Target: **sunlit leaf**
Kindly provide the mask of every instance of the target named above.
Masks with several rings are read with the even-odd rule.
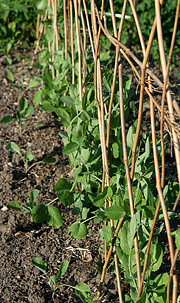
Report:
[[[18,202],[16,201],[10,201],[7,206],[12,209],[17,211],[21,211],[21,208]]]
[[[20,154],[20,150],[18,146],[16,146],[18,145],[13,142],[10,142],[6,147],[7,150],[12,152],[16,152],[16,153]]]
[[[47,265],[44,261],[39,258],[34,257],[34,258],[31,259],[31,263],[45,274],[46,274],[47,270]]]
[[[76,222],[72,224],[69,229],[68,233],[70,233],[71,232],[74,238],[79,239],[81,239],[86,236],[88,232],[87,229],[86,225],[83,223],[80,222]]]
[[[69,265],[69,262],[66,260],[61,263],[59,271],[57,275],[58,278],[62,277],[65,273],[66,272]]]
[[[51,226],[55,228],[57,228],[61,227],[63,223],[61,214],[58,208],[54,206],[47,206],[48,214],[47,212],[46,222]]]

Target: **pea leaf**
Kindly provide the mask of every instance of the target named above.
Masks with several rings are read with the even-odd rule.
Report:
[[[57,158],[56,160],[55,155],[49,155],[43,160],[42,161],[42,162],[50,164],[55,164],[57,162]]]
[[[28,102],[26,98],[20,98],[19,103],[19,111],[21,114],[25,112],[25,111],[28,106]]]
[[[0,121],[1,124],[7,124],[11,123],[12,119],[12,116],[4,116]]]
[[[39,83],[39,81],[35,80],[31,80],[33,81],[30,81],[28,85],[28,89],[31,88],[36,87]]]
[[[33,160],[33,156],[31,152],[29,151],[27,151],[24,156],[24,159],[27,161],[32,161]]]
[[[34,203],[39,193],[39,190],[35,189],[31,191],[30,196],[30,201]]]
[[[15,152],[19,154],[20,156],[20,150],[18,146],[13,142],[10,142],[6,147],[6,149],[12,152]]]
[[[17,211],[21,211],[21,208],[18,202],[16,201],[10,201],[7,206],[12,209]]]
[[[73,153],[75,151],[79,148],[79,145],[78,144],[74,142],[71,142],[69,143],[64,147],[63,152],[64,155]]]
[[[63,96],[59,99],[66,104],[66,105],[71,106],[75,104],[74,100],[70,97],[68,96]]]
[[[65,261],[62,262],[60,266],[59,273],[58,271],[57,277],[58,279],[64,275],[67,270],[68,266],[69,266],[69,262],[65,260]]]
[[[34,110],[33,106],[28,106],[25,111],[24,113],[24,117],[28,118],[29,117],[31,116]]]
[[[41,223],[45,221],[46,221],[47,217],[47,207],[45,205],[39,204],[37,205],[35,205],[32,209],[32,215],[34,219],[34,222],[37,223]]]
[[[55,228],[57,228],[61,227],[63,223],[61,214],[58,208],[54,206],[48,206],[47,208],[48,212],[47,216],[46,221],[49,225]]]
[[[180,229],[176,231],[175,236],[175,243],[178,249],[180,250]]]
[[[85,283],[79,283],[79,284],[75,286],[75,289],[80,291],[83,292],[85,291],[90,292],[90,287]]]
[[[94,205],[98,207],[102,207],[104,204],[106,198],[108,197],[112,197],[113,193],[112,189],[110,188],[112,187],[105,187],[103,192],[96,197],[93,202]]]
[[[33,104],[38,105],[39,105],[42,100],[42,91],[37,91],[34,96],[33,100]]]
[[[70,226],[68,233],[70,233],[71,232],[74,238],[79,239],[81,239],[86,236],[88,232],[87,229],[87,228],[85,224],[78,221],[74,223]]]
[[[105,209],[105,215],[110,219],[114,220],[118,220],[123,217],[125,216],[125,212],[123,208],[121,206],[113,205],[112,206]]]
[[[45,274],[46,274],[47,270],[47,265],[44,261],[39,258],[34,257],[34,258],[31,259],[31,263]]]
[[[60,178],[55,186],[55,188],[54,188],[56,192],[58,192],[62,191],[69,190],[72,188],[72,184],[67,181],[66,179]]]

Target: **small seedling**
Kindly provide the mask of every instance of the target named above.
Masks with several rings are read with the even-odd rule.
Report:
[[[23,161],[24,162],[24,166],[26,170],[26,173],[34,166],[41,163],[54,164],[56,163],[56,159],[55,159],[54,155],[50,155],[48,156],[43,160],[37,162],[28,167],[29,162],[33,160],[34,157],[30,151],[26,151],[23,157],[17,144],[13,142],[10,142],[6,147],[7,150],[13,152],[18,153]]]
[[[73,288],[78,296],[80,297],[83,302],[88,302],[86,303],[94,302],[97,297],[94,298],[94,297],[89,294],[86,294],[86,292],[90,292],[90,289],[88,285],[84,283],[80,283],[78,284],[74,287],[70,285],[62,284],[60,284],[58,283],[60,279],[66,272],[68,268],[69,264],[69,262],[67,261],[63,261],[61,264],[58,272],[57,275],[49,276],[48,277],[47,270],[47,265],[42,259],[36,258],[32,258],[31,261],[33,265],[45,274],[49,281],[49,283],[53,290],[52,296],[53,302],[56,290],[62,286],[65,286]]]
[[[24,165],[27,173],[28,167],[28,162],[33,160],[33,156],[31,152],[29,151],[25,151],[27,152],[23,155],[25,156],[23,157],[17,144],[13,142],[10,142],[6,147],[7,150],[13,152],[18,153],[23,161],[24,163]]]
[[[26,205],[21,205],[16,201],[11,201],[8,203],[8,207],[13,210],[20,211],[24,210],[25,212],[26,217],[32,222],[39,223],[45,222],[49,224],[51,226],[55,228],[57,228],[61,227],[63,223],[61,214],[58,208],[50,205],[51,204],[57,199],[53,200],[46,205],[40,204],[35,204],[36,199],[39,193],[39,190],[35,189],[31,191],[30,198],[30,202]]]
[[[28,106],[28,102],[26,98],[22,97],[19,101],[19,109],[16,113],[16,116],[19,128],[20,134],[21,132],[23,122],[24,123],[30,119],[32,114],[34,110],[33,106]],[[0,122],[2,124],[8,124],[12,122],[12,116],[8,115],[2,118]]]

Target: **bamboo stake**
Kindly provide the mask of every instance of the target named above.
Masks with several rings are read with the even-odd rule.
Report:
[[[175,202],[172,210],[175,211],[176,208],[179,200],[180,198],[180,190],[179,188],[179,192]]]
[[[56,21],[55,22],[56,16],[56,0],[54,0],[52,1],[53,15],[53,37],[52,52],[52,64],[54,61],[55,45],[55,35]],[[53,81],[54,79],[54,71],[53,69],[52,76]]]
[[[143,62],[141,68],[141,73],[140,92],[140,97],[138,115],[138,121],[136,131],[136,133],[132,150],[132,157],[131,176],[131,180],[133,180],[134,171],[135,165],[135,158],[137,145],[140,131],[141,122],[142,118],[143,104],[143,98],[145,86],[144,84],[145,82],[145,72],[146,66],[148,59],[152,43],[156,28],[157,23],[155,18],[151,31],[148,42],[147,48],[145,52]],[[141,41],[142,43],[142,40]],[[144,43],[143,44],[144,46]]]
[[[117,236],[119,231],[124,218],[121,218],[118,223],[117,228],[116,226],[116,230],[113,237],[112,242],[110,246],[106,260],[103,266],[103,270],[102,272],[100,284],[98,290],[98,296],[100,296],[104,280],[107,267],[107,266],[109,262],[110,257],[112,253],[113,248],[115,244]],[[122,297],[120,302],[120,303],[123,302]],[[122,294],[120,295],[122,296]]]
[[[161,23],[160,8],[159,1],[157,0],[155,0],[155,8],[157,19],[157,32],[159,48],[161,62],[162,70],[164,81],[165,83],[166,69],[166,62],[164,49],[163,40],[162,30]],[[178,146],[178,138],[173,128],[172,129],[172,133],[174,144],[174,149],[176,162],[177,172],[179,183],[180,185],[180,152]],[[172,100],[171,93],[169,89],[167,92],[167,102],[169,111],[171,118],[172,121],[174,121],[174,116]]]
[[[179,12],[180,0],[178,0],[176,9],[176,13],[175,18],[173,31],[170,49],[168,59],[166,71],[164,80],[164,84],[162,97],[161,104],[161,114],[160,131],[161,143],[162,161],[162,169],[161,176],[162,174],[161,181],[164,185],[165,166],[165,162],[164,143],[163,131],[164,127],[164,105],[165,101],[166,91],[170,88],[169,85],[167,86],[169,70],[173,51],[176,34],[177,26],[178,22]]]
[[[168,297],[167,303],[171,302],[170,301],[169,299],[170,295],[170,287],[171,279],[172,277],[174,272],[175,266],[179,252],[179,250],[177,247],[176,249],[173,262],[170,270],[169,278],[167,288],[167,299]]]
[[[39,28],[40,18],[40,14],[38,14],[37,18],[36,31],[36,39],[38,42],[39,36]]]
[[[117,280],[118,292],[119,298],[119,302],[122,303],[123,301],[122,296],[122,292],[121,287],[119,270],[118,261],[116,250],[116,246],[114,245],[113,249],[114,253],[115,267]],[[111,103],[109,107],[109,117],[107,122],[108,124],[109,132],[110,134],[110,122],[112,103],[114,94],[116,79],[118,64],[119,51],[120,50],[116,49],[116,58],[117,58],[115,63],[116,65],[116,67],[114,71],[113,84],[114,85],[113,92],[111,95]],[[117,32],[117,28],[115,16],[113,2],[114,1],[110,0],[110,5],[112,20],[113,25],[114,35],[116,38],[118,36]],[[113,221],[111,222],[112,232],[114,229],[114,222]],[[120,20],[123,22],[123,19]],[[107,139],[106,137],[106,141],[107,143]],[[108,149],[108,146],[107,147]],[[109,184],[109,181],[108,182]]]
[[[84,42],[82,46],[83,62],[83,75],[82,79],[83,87],[83,93],[85,93],[85,70],[86,72],[85,68],[88,68],[85,55],[86,49],[86,32],[84,19],[82,9],[81,7],[81,19],[83,31]]]
[[[66,0],[63,0],[63,6],[64,20],[64,35],[65,39],[64,37],[65,41],[65,61],[67,58],[67,52],[68,54],[67,47],[67,19],[66,4]]]
[[[80,39],[80,30],[79,26],[78,15],[77,0],[74,0],[75,17],[76,31],[77,38],[78,54],[79,73],[78,75],[79,89],[79,96],[81,102],[82,99],[82,81],[81,64],[81,56]]]
[[[125,124],[124,117],[124,110],[123,93],[122,74],[122,66],[120,63],[119,68],[119,82],[120,102],[120,107],[121,127],[122,137],[123,151],[124,163],[125,165],[126,177],[128,189],[129,200],[131,213],[131,218],[134,214],[134,204],[133,199],[132,190],[129,172],[128,161],[127,153],[126,138]],[[141,278],[140,263],[139,256],[139,252],[137,234],[134,239],[135,250],[136,260],[137,273],[138,287],[139,289]],[[106,25],[106,19],[104,15],[104,22]],[[99,15],[98,12],[97,7],[96,10],[97,16]],[[98,19],[99,21],[99,16]]]
[[[87,9],[86,5],[85,0],[83,0],[83,4],[85,12],[86,19],[88,30],[90,41],[92,51],[93,57],[94,59],[95,55],[94,52],[94,48],[92,38],[90,26],[89,21]]]
[[[72,0],[68,1],[70,2],[70,33],[71,49],[72,65],[72,84],[76,83],[75,82],[75,77],[74,62],[74,52],[73,37],[73,13],[72,4]]]

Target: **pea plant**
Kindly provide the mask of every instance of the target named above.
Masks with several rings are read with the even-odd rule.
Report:
[[[63,277],[67,270],[69,265],[69,262],[67,261],[63,261],[60,266],[59,270],[57,274],[52,276],[48,276],[47,269],[47,264],[42,260],[38,258],[32,258],[31,262],[32,262],[33,265],[45,274],[48,279],[53,291],[52,292],[52,298],[54,302],[54,299],[57,289],[63,286],[65,287],[69,287],[75,290],[76,294],[81,298],[83,302],[94,302],[96,298],[94,298],[89,294],[90,290],[89,286],[88,285],[84,283],[80,283],[75,286],[75,287],[61,283],[61,277]]]
[[[26,205],[21,205],[16,201],[11,201],[8,203],[8,207],[13,210],[24,212],[28,220],[35,223],[40,223],[45,222],[51,226],[55,228],[58,228],[62,226],[63,222],[61,214],[58,208],[54,206],[51,205],[56,199],[50,202],[46,205],[42,204],[35,204],[36,199],[39,193],[39,190],[35,189],[31,191],[30,196],[30,202]]]
[[[109,31],[106,14],[104,10],[104,0],[101,4],[101,14],[93,0],[90,6],[84,1],[72,4],[68,7],[68,15],[64,5],[64,37],[65,41],[60,51],[57,31],[57,27],[53,26],[54,40],[46,41],[45,47],[39,54],[39,66],[42,70],[41,82],[42,90],[36,92],[33,102],[43,110],[55,113],[57,118],[62,122],[64,129],[59,132],[64,144],[63,154],[67,154],[73,169],[69,180],[60,178],[54,188],[57,193],[57,197],[64,206],[72,205],[72,215],[79,215],[79,219],[72,224],[68,231],[74,238],[81,239],[88,234],[88,227],[87,222],[91,220],[96,224],[100,224],[100,250],[104,251],[105,262],[103,266],[101,280],[98,289],[98,297],[101,293],[108,262],[114,258],[114,271],[117,279],[119,302],[170,302],[170,296],[173,303],[180,299],[177,286],[177,276],[174,270],[179,250],[179,229],[171,233],[170,221],[175,218],[179,218],[176,208],[179,198],[180,170],[180,156],[178,148],[179,140],[178,124],[174,114],[179,108],[176,101],[172,100],[168,76],[177,25],[179,6],[177,5],[174,24],[172,29],[173,33],[167,63],[164,51],[161,24],[160,7],[163,11],[163,4],[155,1],[155,16],[146,48],[133,1],[129,0],[130,6],[140,40],[143,57],[142,63],[121,41],[121,37],[128,1],[124,1],[121,19],[118,32],[112,0],[110,6],[113,29]],[[172,181],[165,177],[165,154],[169,141],[168,135],[163,133],[165,122],[171,129],[171,134],[174,145],[174,149],[177,172],[177,178]],[[133,109],[132,98],[135,92],[132,88],[132,77],[123,76],[123,64],[122,55],[130,66],[140,87],[138,117],[133,124],[129,119],[129,104]],[[157,44],[163,71],[163,84],[156,76],[148,66],[148,59],[153,41]],[[160,240],[161,235],[166,229],[171,265],[170,272],[162,272],[163,263],[164,245]],[[150,116],[150,128],[145,133],[141,132],[144,96],[145,92],[149,98]],[[158,110],[161,117],[159,135],[159,139],[156,134],[154,107]],[[87,17],[87,9],[86,4],[91,12],[91,23],[86,17],[88,38],[90,42],[90,48],[86,44],[86,32],[83,9]],[[161,103],[156,99],[153,93],[153,86],[154,80],[162,94]],[[106,42],[115,45],[115,52],[110,55],[102,51],[106,46]],[[47,8],[55,25],[57,22],[57,15],[56,6]],[[123,293],[121,283],[126,283],[129,287],[129,293]],[[165,96],[167,100],[168,111],[164,110]],[[176,253],[171,237],[175,236]],[[157,29],[158,41],[153,37]],[[71,18],[73,7],[75,15],[74,20]],[[67,36],[72,43],[67,46]],[[73,31],[73,20],[75,23],[75,36]],[[82,26],[83,36],[81,36],[80,26]]]

